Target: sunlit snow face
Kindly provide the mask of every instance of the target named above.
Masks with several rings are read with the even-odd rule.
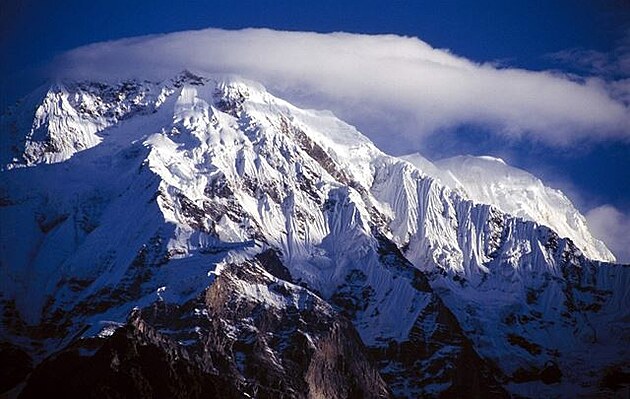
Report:
[[[187,69],[209,72],[235,73],[261,82],[272,92],[300,106],[331,110],[343,119],[355,125],[387,153],[402,154],[423,149],[430,159],[464,153],[498,155],[541,176],[541,172],[552,170],[553,185],[565,189],[579,184],[571,198],[584,211],[604,203],[616,204],[612,188],[593,190],[596,178],[582,179],[567,160],[522,149],[522,147],[542,147],[572,154],[577,147],[582,148],[584,143],[627,143],[629,136],[628,82],[591,78],[578,80],[558,72],[536,72],[475,62],[432,47],[419,39],[394,35],[324,34],[253,29],[234,31],[208,29],[126,39],[81,47],[63,55],[55,62],[54,73],[60,77],[110,79],[133,77],[158,80]],[[610,160],[591,174],[600,177],[604,171],[624,169],[626,162]],[[460,128],[467,131],[478,129],[488,133],[481,142],[467,132],[465,140],[454,132]],[[595,197],[590,204],[579,203],[581,195]],[[614,178],[607,177],[606,186],[616,185]],[[593,150],[592,158],[600,155]]]

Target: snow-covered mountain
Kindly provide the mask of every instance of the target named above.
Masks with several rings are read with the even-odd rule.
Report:
[[[492,205],[506,213],[550,227],[562,237],[570,238],[577,247],[588,257],[592,259],[612,262],[616,259],[603,242],[593,237],[588,228],[585,217],[576,209],[566,195],[559,190],[548,187],[539,179],[525,171],[508,165],[502,159],[488,156],[457,156],[432,163],[418,153],[402,157],[452,189],[458,191],[462,196],[475,202]]]
[[[0,208],[0,266],[3,337],[14,353],[26,352],[38,364],[21,394],[33,398],[45,391],[78,396],[105,392],[148,397],[150,392],[180,392],[183,396],[209,395],[271,397],[328,397],[509,396],[567,396],[612,391],[611,378],[628,375],[629,267],[587,258],[612,259],[604,245],[593,240],[566,197],[510,170],[511,188],[503,189],[500,173],[488,167],[490,201],[475,195],[487,192],[452,165],[453,186],[424,166],[381,153],[365,136],[327,112],[299,109],[271,95],[256,83],[229,76],[202,77],[186,72],[164,82],[132,81],[115,83],[61,82],[35,92],[2,118]],[[71,375],[77,364],[97,365],[83,368],[77,383],[60,387],[50,382]],[[528,199],[520,212],[518,196],[533,193],[542,199]],[[562,209],[564,216],[547,215]]]

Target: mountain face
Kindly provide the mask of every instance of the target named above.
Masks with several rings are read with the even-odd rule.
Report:
[[[570,238],[586,257],[591,259],[614,262],[616,258],[603,243],[593,237],[588,229],[585,217],[578,212],[568,198],[561,191],[545,186],[541,180],[522,170],[508,165],[501,159],[487,156],[457,156],[432,163],[418,153],[402,157],[423,171],[457,192],[463,197],[479,203],[489,204],[506,213],[550,227],[562,237]]]
[[[71,397],[183,397],[356,398],[475,397],[610,395],[628,388],[630,328],[629,267],[590,259],[613,259],[609,251],[580,224],[583,219],[562,194],[537,189],[540,196],[520,202],[518,189],[508,189],[491,167],[472,183],[449,166],[455,186],[421,164],[385,155],[355,129],[326,112],[299,109],[267,93],[260,85],[234,77],[200,77],[187,72],[165,82],[61,82],[35,92],[3,117],[0,153],[3,168],[0,189],[0,270],[3,349],[21,359],[21,369],[3,360],[3,374],[12,377],[7,389],[26,398],[52,392]],[[508,207],[520,203],[541,205],[537,209]]]

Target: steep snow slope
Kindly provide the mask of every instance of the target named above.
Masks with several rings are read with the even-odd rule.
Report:
[[[573,244],[547,228],[515,218],[488,205],[475,204],[407,162],[382,154],[367,138],[329,113],[302,110],[274,97],[257,84],[233,77],[204,78],[186,73],[166,82],[125,82],[113,85],[65,82],[45,91],[41,105],[62,97],[61,107],[38,107],[31,115],[22,108],[2,120],[3,128],[31,126],[21,134],[10,134],[3,144],[3,159],[9,162],[0,185],[2,311],[5,319],[2,337],[43,357],[79,337],[92,336],[124,320],[133,307],[149,308],[159,302],[181,307],[195,300],[229,265],[242,264],[269,250],[277,251],[281,280],[305,287],[351,320],[395,395],[403,397],[481,389],[480,395],[501,394],[496,379],[519,393],[593,392],[607,367],[622,364],[629,357],[625,349],[629,303],[625,290],[630,278],[626,267],[586,260]],[[239,295],[286,314],[293,306],[264,286],[235,283]],[[541,380],[556,367],[566,375],[561,384],[548,386]],[[177,334],[178,321],[163,326],[163,334]],[[582,356],[595,347],[600,355],[587,363]],[[196,345],[194,339],[182,341],[183,346]]]
[[[458,318],[467,336],[471,338],[482,355],[494,360],[512,379],[511,391],[522,395],[545,396],[561,394],[567,397],[579,394],[585,385],[595,385],[593,369],[612,361],[618,365],[627,364],[628,355],[624,342],[630,337],[627,287],[630,282],[628,266],[604,264],[586,259],[570,240],[561,238],[550,229],[509,216],[490,206],[461,200],[454,192],[431,181],[410,177],[420,173],[402,165],[403,173],[378,180],[383,182],[377,197],[398,205],[392,227],[405,256],[428,275],[432,286]],[[562,383],[551,386],[536,380],[536,375],[544,375],[550,366],[562,369]],[[410,213],[404,211],[409,205],[418,211]]]
[[[544,185],[541,180],[522,170],[508,165],[501,159],[488,156],[457,156],[432,163],[418,153],[400,157],[410,162],[431,176],[437,178],[444,184],[475,202],[492,205],[506,213],[550,227],[562,237],[568,237],[590,259],[614,262],[616,258],[602,242],[594,238],[588,229],[585,217],[576,209],[563,192]]]

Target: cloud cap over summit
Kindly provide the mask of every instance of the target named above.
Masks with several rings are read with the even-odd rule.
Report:
[[[610,84],[599,78],[576,79],[564,74],[500,67],[491,63],[477,63],[444,50],[434,48],[417,38],[392,35],[374,35],[277,31],[266,29],[223,30],[205,29],[139,37],[93,44],[72,50],[57,58],[52,68],[56,77],[80,79],[164,78],[185,69],[209,73],[234,73],[261,82],[274,92],[304,106],[329,109],[373,136],[390,135],[400,139],[400,148],[389,149],[404,151],[404,143],[420,140],[436,132],[464,124],[490,127],[496,134],[509,137],[525,137],[551,145],[569,145],[579,142],[611,139],[627,141],[630,137],[630,112],[618,90],[610,90]]]

